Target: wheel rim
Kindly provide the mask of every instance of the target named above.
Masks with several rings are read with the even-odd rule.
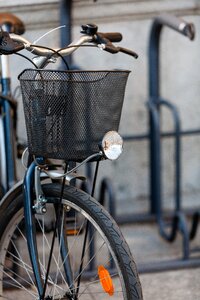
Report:
[[[128,299],[123,278],[118,265],[116,256],[109,243],[107,238],[99,226],[87,212],[68,200],[63,200],[63,216],[67,211],[74,212],[76,209],[76,216],[69,218],[67,223],[73,219],[73,223],[76,231],[72,232],[68,223],[66,228],[62,225],[63,231],[67,229],[67,236],[70,261],[73,273],[73,280],[75,285],[81,275],[81,283],[79,287],[79,292],[78,299],[110,299],[112,295],[105,291],[105,287],[102,285],[102,281],[98,274],[98,267],[103,266],[108,272],[114,287],[113,299]],[[35,286],[29,258],[27,256],[24,258],[26,250],[26,239],[24,233],[24,229],[22,225],[23,219],[23,210],[21,209],[10,222],[2,239],[1,248],[1,273],[0,278],[1,294],[3,299],[19,299],[16,295],[16,287],[18,287],[17,292],[21,295],[26,295],[26,299],[38,299],[38,295]],[[70,295],[70,288],[66,289],[67,283],[65,278],[65,274],[63,270],[63,261],[60,254],[58,242],[52,261],[52,266],[48,282],[47,295],[45,299],[73,299],[74,295]],[[44,278],[47,261],[48,251],[50,248],[50,243],[52,231],[50,229],[51,223],[48,219],[39,218],[37,224],[37,228],[38,234],[37,239],[41,249],[39,250],[40,264],[42,276]],[[82,272],[78,274],[77,271],[80,264],[80,251],[83,241],[86,218],[91,225],[94,231],[90,230],[90,238],[87,239],[86,256],[84,259]],[[94,239],[95,241],[96,252],[92,253]],[[13,266],[18,269],[19,274],[15,274],[13,270]],[[6,288],[6,284],[15,289],[11,291]],[[63,222],[67,222],[65,218],[62,218]],[[45,235],[40,233],[48,231]],[[13,238],[9,242],[10,235]],[[4,290],[2,283],[4,281]],[[24,296],[20,296],[22,300]],[[71,213],[67,212],[68,216]],[[113,260],[111,261],[111,255]]]

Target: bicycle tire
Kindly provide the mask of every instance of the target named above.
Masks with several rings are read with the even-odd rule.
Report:
[[[64,190],[64,194],[62,202],[63,214],[65,217],[63,226],[68,243],[67,248],[71,250],[72,245],[77,247],[70,252],[69,259],[71,263],[71,268],[73,272],[73,279],[81,276],[82,280],[80,284],[78,297],[76,298],[63,288],[63,274],[59,274],[64,270],[56,270],[57,274],[55,275],[54,265],[47,281],[50,286],[44,299],[111,299],[110,289],[114,289],[113,297],[116,299],[137,300],[142,300],[142,291],[135,263],[132,257],[129,249],[116,223],[102,206],[90,196],[84,192],[71,186],[66,186]],[[3,299],[23,299],[23,295],[26,295],[24,299],[38,299],[37,291],[35,291],[31,267],[27,253],[26,242],[24,235],[23,210],[23,198],[21,189],[19,187],[17,191],[9,194],[0,207],[0,217],[1,221],[0,236],[0,255],[1,259],[0,286],[0,294]],[[45,243],[42,248],[40,262],[42,270],[45,269],[47,245],[46,239],[48,240],[51,233],[51,227],[49,224],[55,224],[52,220],[48,223],[38,218],[37,235],[40,240],[38,244]],[[79,245],[83,244],[86,217],[91,226],[91,232],[90,240],[87,236],[87,254],[83,264],[82,274],[77,275],[77,271],[81,263],[79,253]],[[55,183],[43,185],[43,191],[46,197],[49,201],[53,202],[60,197],[60,185]],[[97,274],[101,267],[111,283],[104,280],[105,278]],[[69,219],[75,227],[72,235],[67,231],[69,229]],[[70,210],[72,212],[76,211],[73,218],[66,218],[66,211]],[[91,253],[94,239],[96,241],[97,253]],[[15,291],[11,291],[6,287],[14,287]],[[59,266],[59,261],[57,266],[61,269],[64,263]],[[106,285],[110,285],[108,293]],[[61,257],[55,252],[54,256]],[[44,231],[46,231],[46,236],[44,239]],[[94,257],[96,262],[92,265]],[[73,262],[73,254],[76,258]],[[24,262],[21,261],[24,255]],[[102,238],[102,244],[99,243]]]

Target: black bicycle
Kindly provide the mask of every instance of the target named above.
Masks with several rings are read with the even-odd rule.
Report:
[[[35,68],[24,70],[19,76],[22,93],[28,141],[28,160],[25,178],[11,189],[2,200],[0,207],[0,253],[1,261],[0,284],[0,294],[3,299],[38,299],[42,300],[59,299],[105,299],[109,298],[131,300],[142,299],[142,291],[135,263],[126,242],[116,223],[104,208],[93,198],[99,162],[107,158],[113,160],[119,157],[122,150],[122,139],[117,132],[119,124],[126,84],[129,72],[125,70],[71,71],[48,70],[43,68],[58,57],[67,55],[84,45],[92,45],[112,53],[122,52],[137,57],[133,51],[113,45],[113,42],[119,42],[123,37],[118,33],[99,33],[96,26],[89,24],[82,27],[82,34],[81,38],[64,49],[50,49],[45,47],[32,45],[23,37],[13,34],[7,35],[2,32],[2,41],[0,47],[0,52],[6,55],[16,53],[23,49],[30,51],[36,56],[33,61]],[[74,186],[70,183],[86,179],[77,173],[79,166],[91,161],[96,162],[96,166],[91,195]],[[71,162],[77,163],[73,168]]]

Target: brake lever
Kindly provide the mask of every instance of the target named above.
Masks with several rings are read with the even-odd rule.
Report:
[[[102,33],[96,33],[94,36],[94,40],[96,44],[97,44],[99,48],[108,52],[114,54],[119,52],[118,47],[115,47],[110,40],[104,37]]]
[[[119,48],[119,52],[121,52],[134,57],[136,60],[138,58],[138,54],[135,52],[129,49],[121,47],[117,47]]]
[[[115,54],[121,52],[131,56],[135,58],[136,59],[138,58],[138,54],[135,52],[129,49],[124,48],[122,47],[118,47],[114,46],[110,41],[108,44],[100,44],[99,47],[104,50],[110,53]]]
[[[138,54],[133,51],[119,46],[115,46],[109,39],[105,38],[103,34],[97,32],[94,37],[95,41],[98,45],[101,48],[106,51],[110,53],[115,54],[119,52],[121,52],[129,55],[132,56],[137,59],[138,58]]]
[[[118,47],[116,47],[111,43],[107,44],[101,43],[103,44],[98,44],[98,46],[99,48],[112,54],[115,54],[119,52],[119,51]]]

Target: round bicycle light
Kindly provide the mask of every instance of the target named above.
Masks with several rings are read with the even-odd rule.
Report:
[[[109,131],[104,135],[101,146],[102,148],[103,154],[104,152],[105,157],[111,160],[115,160],[121,155],[123,148],[123,140],[121,136],[115,131]]]

